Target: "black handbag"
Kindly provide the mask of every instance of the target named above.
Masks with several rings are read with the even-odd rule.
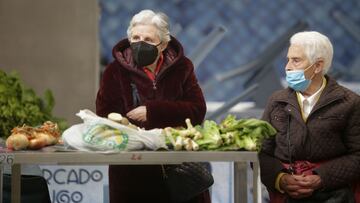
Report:
[[[43,177],[39,176],[25,175],[21,175],[21,203],[51,203],[48,187],[47,182]],[[0,197],[1,198],[3,198],[3,203],[10,203],[11,201],[11,175],[7,174],[3,174],[3,197]]]
[[[172,202],[185,202],[195,197],[208,189],[213,185],[214,181],[212,174],[208,171],[205,165],[206,163],[189,162],[185,162],[179,165],[162,165],[163,172],[165,184],[168,190],[169,196]]]

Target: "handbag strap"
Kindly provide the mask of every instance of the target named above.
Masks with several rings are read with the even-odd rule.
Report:
[[[164,179],[168,178],[165,167],[162,163],[161,165],[162,173]]]
[[[140,97],[138,91],[138,90],[135,83],[131,82],[130,84],[132,92],[133,103],[133,107],[135,108],[141,105],[141,102]]]
[[[294,174],[295,171],[293,166],[292,153],[291,147],[290,136],[290,125],[291,117],[292,116],[288,115],[287,126],[287,139],[288,151],[289,161],[289,165],[288,169],[289,173]]]

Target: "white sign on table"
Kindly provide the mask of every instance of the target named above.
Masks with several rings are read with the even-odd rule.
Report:
[[[108,198],[108,192],[107,188],[108,182],[108,166],[55,166],[51,165],[49,166],[41,166],[43,176],[46,180],[48,184],[49,189],[50,197],[53,203],[95,203],[106,202]]]

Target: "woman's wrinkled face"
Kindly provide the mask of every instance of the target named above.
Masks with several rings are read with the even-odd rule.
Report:
[[[286,66],[286,70],[288,71],[295,70],[303,70],[308,66],[310,65],[310,61],[307,58],[303,47],[298,45],[291,45],[288,50],[288,54],[287,55],[288,61]]]
[[[156,27],[152,25],[136,25],[136,26],[132,28],[132,34],[130,39],[130,43],[138,42],[139,41],[143,41],[150,44],[155,45],[159,44],[160,43],[160,39],[158,33],[158,31]]]
[[[311,64],[307,57],[306,56],[305,51],[303,47],[299,45],[291,45],[288,50],[288,54],[287,55],[288,61],[285,68],[287,72],[288,71],[299,70],[304,70],[304,73],[306,78],[310,78],[313,76],[314,72],[314,64]]]
[[[305,53],[305,51],[303,47],[299,45],[290,45],[287,55],[288,61],[285,68],[286,71],[303,70],[304,70],[305,78],[309,79],[310,78],[314,77],[314,74],[317,74],[322,73],[323,65],[323,59],[317,59],[314,63],[310,63],[310,61],[307,57]]]

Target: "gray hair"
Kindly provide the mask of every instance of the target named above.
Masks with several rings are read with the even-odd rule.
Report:
[[[333,48],[332,44],[328,38],[324,35],[318,32],[314,31],[303,31],[305,32],[300,32],[293,35],[290,40],[290,44],[293,45],[299,45],[303,47],[306,55],[311,64],[315,63],[318,59],[323,59],[324,63],[323,75],[327,73],[331,65],[333,56]]]
[[[132,34],[132,28],[138,25],[153,25],[157,28],[158,32],[158,35],[162,43],[163,42],[169,42],[170,40],[170,33],[169,28],[170,30],[169,20],[167,15],[161,12],[159,12],[155,13],[154,11],[150,10],[143,10],[141,11],[135,15],[133,17],[130,22],[127,32],[128,39],[130,39]]]

